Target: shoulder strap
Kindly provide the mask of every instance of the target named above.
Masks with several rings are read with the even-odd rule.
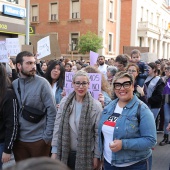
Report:
[[[20,96],[20,101],[22,106],[21,93],[19,78],[18,77],[18,88],[17,88],[19,96]]]
[[[140,103],[138,105],[137,112],[137,116],[138,122],[140,125],[140,109],[142,104],[141,100]]]

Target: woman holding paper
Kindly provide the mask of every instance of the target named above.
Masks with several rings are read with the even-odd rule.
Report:
[[[59,104],[62,98],[62,95],[61,94],[63,90],[65,77],[65,71],[64,67],[60,61],[54,60],[55,61],[50,61],[50,65],[49,65],[45,74],[45,78],[48,80],[52,87],[52,91],[55,97],[56,103],[57,104]]]
[[[60,103],[60,106],[57,113],[55,122],[52,143],[52,158],[55,159],[57,158],[66,164],[72,169],[79,170],[91,170],[97,168],[99,164],[99,159],[100,153],[99,155],[98,140],[98,123],[101,117],[102,107],[99,101],[95,100],[88,91],[89,83],[89,79],[88,74],[84,71],[80,70],[74,74],[72,81],[72,85],[74,89],[72,93],[62,99]]]
[[[104,108],[101,119],[99,125],[99,143],[101,158],[104,157],[104,169],[107,170],[151,170],[152,154],[152,148],[156,143],[156,130],[154,118],[152,113],[148,107],[133,93],[134,89],[134,78],[129,73],[125,72],[118,72],[114,77],[113,81],[114,91],[117,97],[118,98],[111,102]]]

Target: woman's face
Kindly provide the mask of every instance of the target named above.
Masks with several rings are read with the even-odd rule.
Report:
[[[52,69],[51,74],[51,78],[54,80],[52,81],[57,81],[60,75],[60,67],[61,66],[57,65]]]
[[[114,84],[114,89],[116,96],[120,99],[118,100],[126,104],[133,98],[134,85],[133,85],[128,77],[125,77],[121,78],[115,81]]]
[[[154,74],[155,69],[152,69],[149,65],[148,68],[148,73],[150,76]]]
[[[46,71],[47,69],[47,64],[45,63],[43,63],[42,68],[43,71]]]
[[[85,76],[78,76],[74,79],[76,80],[73,82],[73,86],[75,93],[76,91],[76,96],[79,97],[84,97],[86,93],[88,90],[89,85],[89,81],[87,77]]]
[[[133,76],[134,78],[135,80],[138,74],[137,69],[135,66],[134,66],[130,66],[127,71],[127,72]]]
[[[110,71],[111,70],[107,70],[107,76],[108,78],[113,77]]]
[[[170,66],[166,65],[165,64],[164,70],[165,68],[165,75],[168,77],[170,77]]]
[[[75,64],[73,67],[72,65],[72,69],[71,72],[77,72],[77,66]]]

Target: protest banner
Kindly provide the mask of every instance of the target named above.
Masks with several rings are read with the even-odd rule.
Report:
[[[6,48],[8,52],[9,55],[12,56],[17,56],[17,54],[21,52],[20,48],[19,39],[17,38],[6,38]]]
[[[4,41],[0,41],[0,62],[5,62],[3,63],[9,62],[8,53],[7,49],[6,48],[6,42]]]
[[[38,57],[36,58],[40,59],[47,56],[51,54],[50,43],[50,37],[48,36],[46,37],[45,37],[38,41],[37,44]]]
[[[92,51],[90,51],[90,65],[93,66],[97,64],[97,59],[99,55],[99,54]]]
[[[101,94],[101,74],[99,73],[88,73],[90,81],[89,89],[88,90],[91,94],[93,98],[98,99],[99,95],[100,92]],[[72,85],[72,79],[75,73],[71,72],[66,72],[65,75],[65,88],[66,96],[70,94],[70,93],[74,91],[74,89]]]

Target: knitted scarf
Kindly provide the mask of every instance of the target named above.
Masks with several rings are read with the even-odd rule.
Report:
[[[79,123],[78,138],[78,142],[77,146],[76,157],[75,170],[92,170],[93,168],[93,157],[91,149],[91,133],[92,125],[90,115],[92,111],[93,104],[92,103],[93,99],[89,92],[87,92],[83,100],[82,109]],[[59,127],[58,136],[57,151],[57,155],[60,160],[64,163],[67,164],[69,152],[70,150],[70,131],[69,118],[72,111],[70,106],[74,103],[72,103],[74,97],[75,97],[76,92],[72,92],[68,97],[64,106],[61,121]]]

